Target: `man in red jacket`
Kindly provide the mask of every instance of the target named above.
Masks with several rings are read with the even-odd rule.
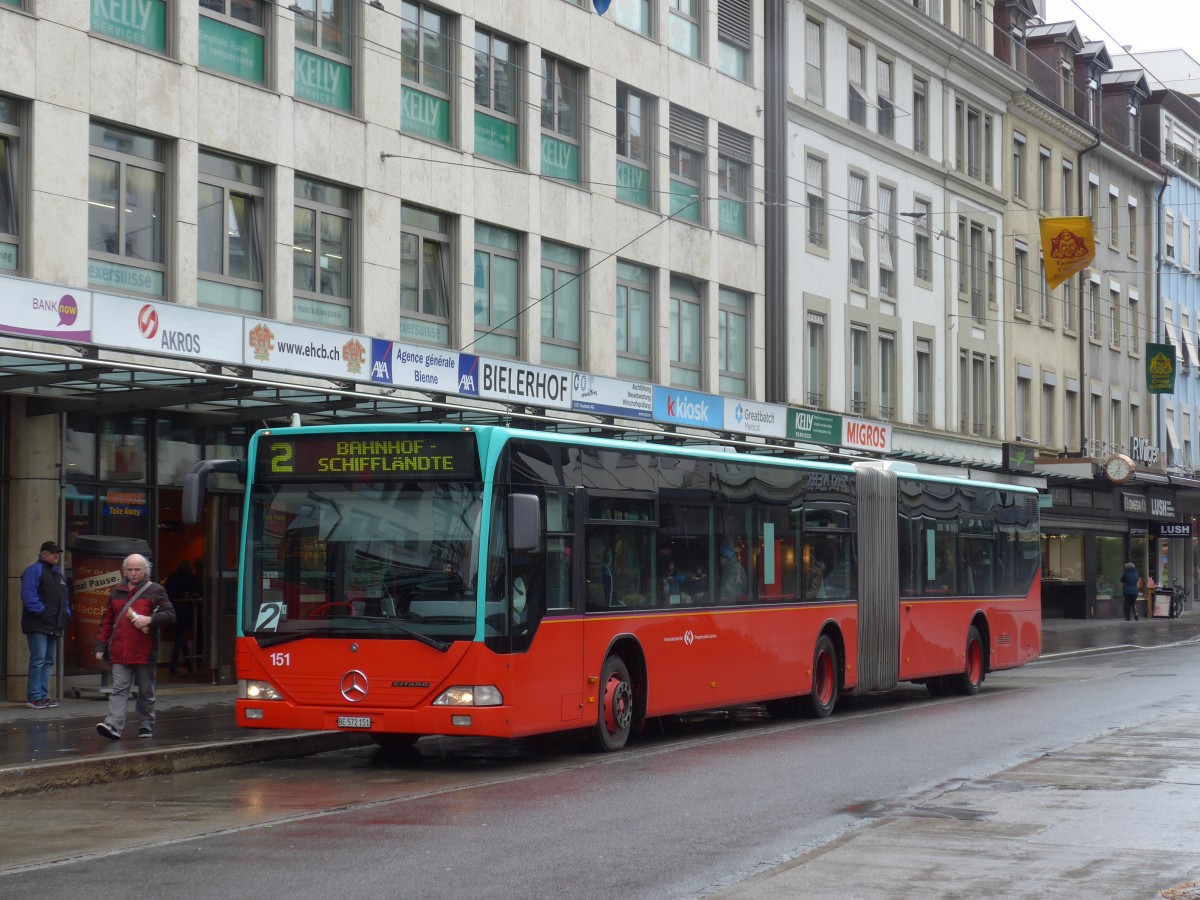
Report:
[[[123,561],[122,572],[125,580],[112,588],[97,632],[96,659],[105,660],[105,649],[112,668],[113,683],[107,718],[95,726],[98,734],[113,740],[119,739],[125,723],[129,691],[136,677],[138,689],[136,708],[139,738],[153,738],[156,671],[159,647],[159,628],[175,623],[176,614],[164,588],[150,579],[151,565],[141,554],[132,554]]]

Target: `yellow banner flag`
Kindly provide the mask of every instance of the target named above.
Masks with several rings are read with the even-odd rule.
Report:
[[[1092,221],[1089,216],[1041,218],[1040,223],[1040,232],[1047,287],[1053,290],[1073,275],[1089,266],[1095,257],[1095,248]]]

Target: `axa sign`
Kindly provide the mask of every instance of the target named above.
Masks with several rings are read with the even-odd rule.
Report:
[[[721,430],[724,425],[724,410],[722,398],[706,394],[656,386],[654,390],[654,418],[660,421]]]

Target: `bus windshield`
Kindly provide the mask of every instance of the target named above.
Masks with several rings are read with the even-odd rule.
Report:
[[[434,645],[471,638],[475,635],[478,558],[476,537],[480,532],[482,487],[477,481],[349,481],[258,484],[252,494],[248,532],[248,577],[244,583],[242,633],[259,638],[264,644],[315,636],[367,636],[379,638],[415,638]]]

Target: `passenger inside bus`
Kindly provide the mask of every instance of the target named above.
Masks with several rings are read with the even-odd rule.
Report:
[[[745,599],[747,590],[747,578],[746,571],[737,557],[732,541],[728,536],[722,536],[719,543],[719,564],[720,570],[718,594],[719,602],[723,604],[740,602]]]

